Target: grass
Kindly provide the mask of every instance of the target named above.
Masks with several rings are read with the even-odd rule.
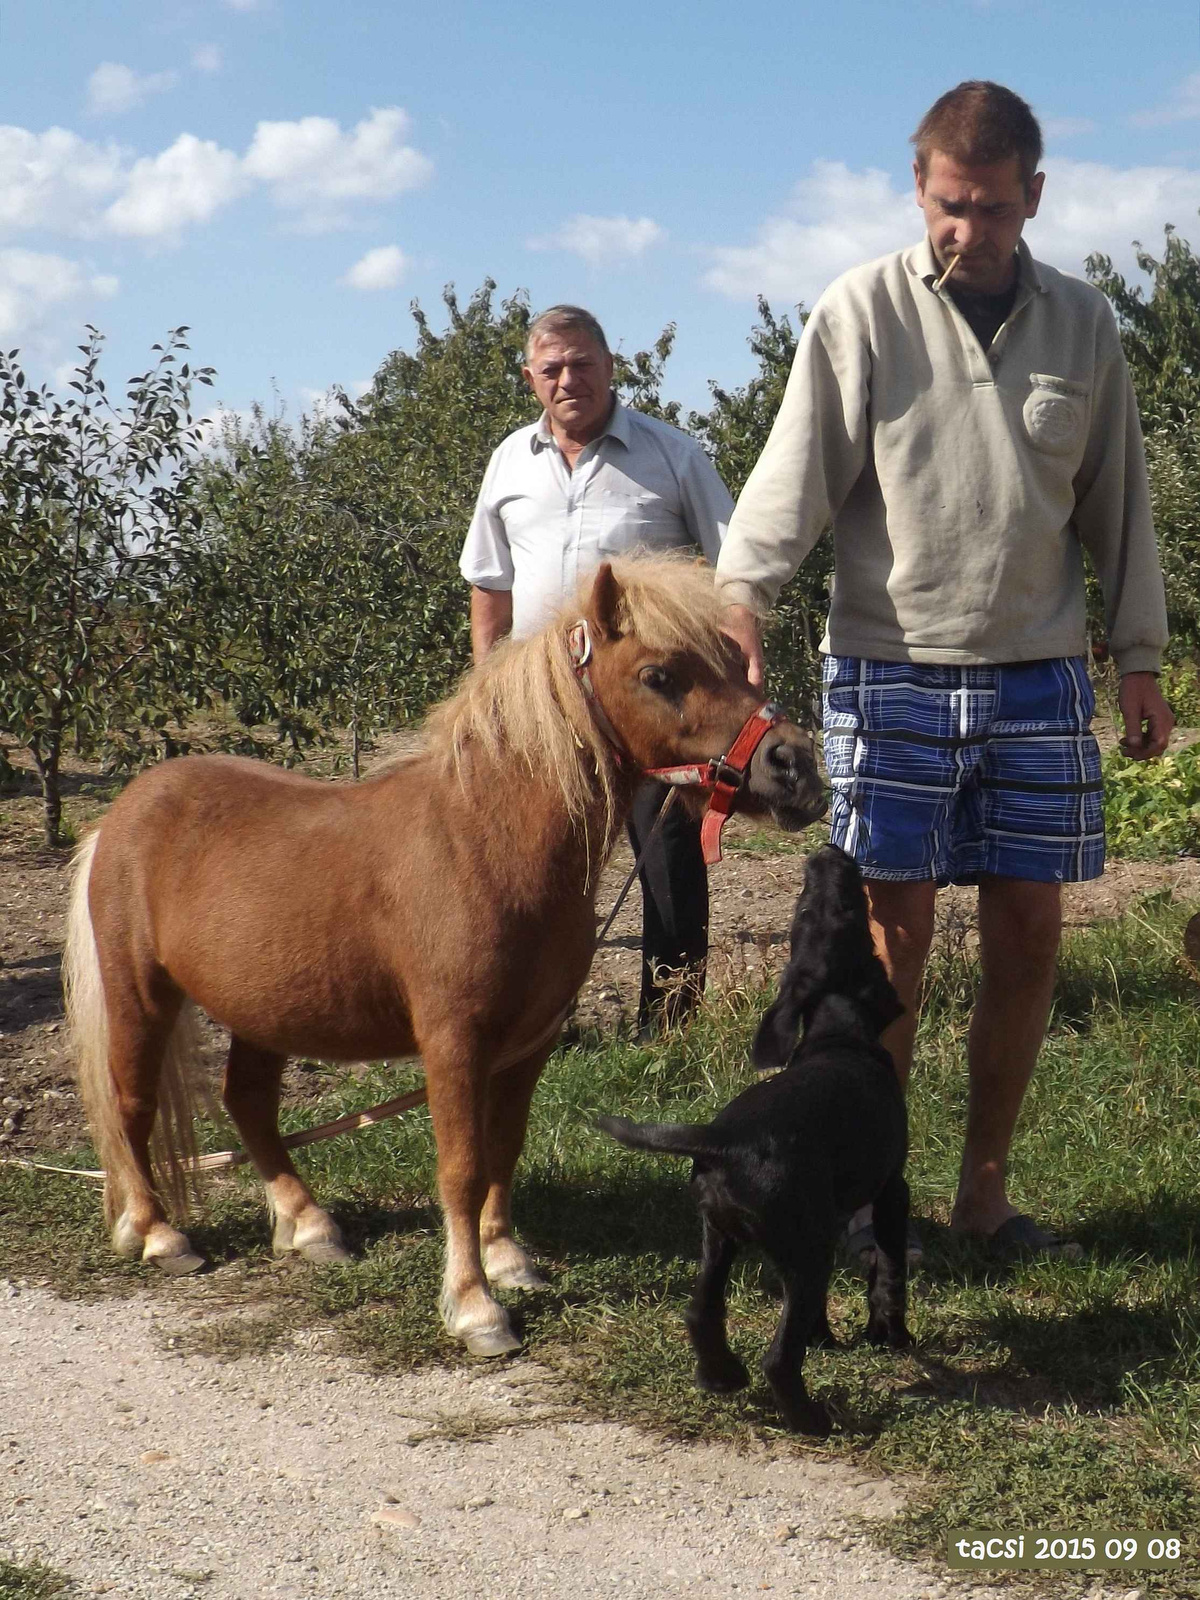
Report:
[[[52,1600],[55,1596],[65,1595],[76,1589],[71,1580],[40,1564],[33,1566],[17,1565],[0,1557],[0,1600]]]
[[[755,827],[743,821],[739,830],[730,829],[722,842],[722,848],[734,854],[773,856],[806,855],[822,841],[823,835],[814,827],[795,834],[785,834],[778,829],[765,826]]]
[[[766,994],[746,989],[714,995],[691,1030],[648,1049],[613,1040],[559,1052],[540,1085],[517,1197],[519,1227],[552,1278],[549,1290],[509,1297],[533,1356],[563,1375],[565,1402],[682,1438],[723,1438],[740,1447],[763,1437],[800,1454],[830,1454],[899,1475],[908,1487],[908,1510],[873,1536],[941,1566],[947,1531],[961,1527],[1182,1532],[1193,1556],[1189,1572],[1109,1574],[1109,1583],[1182,1598],[1200,1593],[1200,1312],[1196,1239],[1200,1216],[1200,992],[1178,955],[1186,912],[1150,895],[1125,918],[1067,939],[1051,1031],[1025,1110],[1011,1180],[1017,1202],[1086,1245],[1083,1264],[1040,1262],[1002,1271],[950,1236],[946,1222],[960,1148],[965,1099],[964,1040],[976,971],[964,943],[950,934],[932,958],[913,1098],[910,1182],[929,1248],[911,1300],[916,1349],[899,1357],[850,1344],[866,1317],[862,1282],[843,1272],[833,1281],[832,1322],[846,1347],[811,1355],[807,1374],[839,1425],[820,1448],[782,1435],[764,1382],[731,1399],[697,1393],[681,1324],[699,1238],[682,1162],[633,1154],[593,1131],[597,1111],[697,1121],[746,1084],[748,1043]],[[423,1111],[304,1152],[305,1167],[344,1225],[357,1260],[341,1271],[271,1265],[266,1217],[253,1182],[243,1174],[216,1183],[192,1239],[216,1262],[243,1262],[225,1291],[236,1312],[227,1321],[172,1330],[180,1347],[227,1357],[276,1344],[301,1325],[333,1326],[356,1357],[386,1370],[463,1360],[442,1334],[435,1309],[441,1262],[428,1117]],[[67,1293],[121,1292],[144,1283],[159,1297],[183,1292],[107,1254],[94,1191],[53,1176],[0,1167],[0,1275],[44,1276]],[[748,1260],[731,1286],[730,1337],[755,1372],[779,1311],[770,1281]],[[405,1087],[383,1073],[334,1079],[317,1121]],[[1064,1594],[1085,1587],[1080,1578],[1055,1580]]]

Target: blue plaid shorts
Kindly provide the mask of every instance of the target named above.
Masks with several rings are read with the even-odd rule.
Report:
[[[856,858],[866,878],[891,881],[936,880],[938,884],[975,882],[982,873],[1051,883],[1080,881],[1100,877],[1105,859],[1100,755],[1089,725],[1096,703],[1082,656],[1007,665],[958,667],[829,656],[823,661],[824,753],[832,789],[831,840]]]

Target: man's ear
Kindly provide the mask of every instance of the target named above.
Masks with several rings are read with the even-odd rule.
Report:
[[[613,572],[611,563],[605,561],[599,566],[594,579],[590,603],[590,620],[598,637],[612,639],[620,638],[619,611],[623,591]]]

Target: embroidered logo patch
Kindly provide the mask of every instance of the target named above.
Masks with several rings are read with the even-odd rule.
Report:
[[[1030,374],[1031,389],[1023,408],[1023,418],[1028,437],[1033,445],[1048,454],[1069,454],[1081,440],[1085,426],[1087,390],[1058,377],[1042,374]]]

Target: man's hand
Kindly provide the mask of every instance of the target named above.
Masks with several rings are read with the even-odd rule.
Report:
[[[1119,744],[1123,754],[1135,760],[1147,760],[1161,755],[1166,748],[1175,723],[1174,715],[1161,693],[1156,674],[1148,672],[1131,672],[1121,676],[1119,688],[1119,705],[1126,732]]]
[[[762,688],[764,675],[764,662],[760,628],[757,616],[745,605],[733,604],[725,608],[721,624],[722,630],[739,645],[747,662],[747,673],[751,687]]]

